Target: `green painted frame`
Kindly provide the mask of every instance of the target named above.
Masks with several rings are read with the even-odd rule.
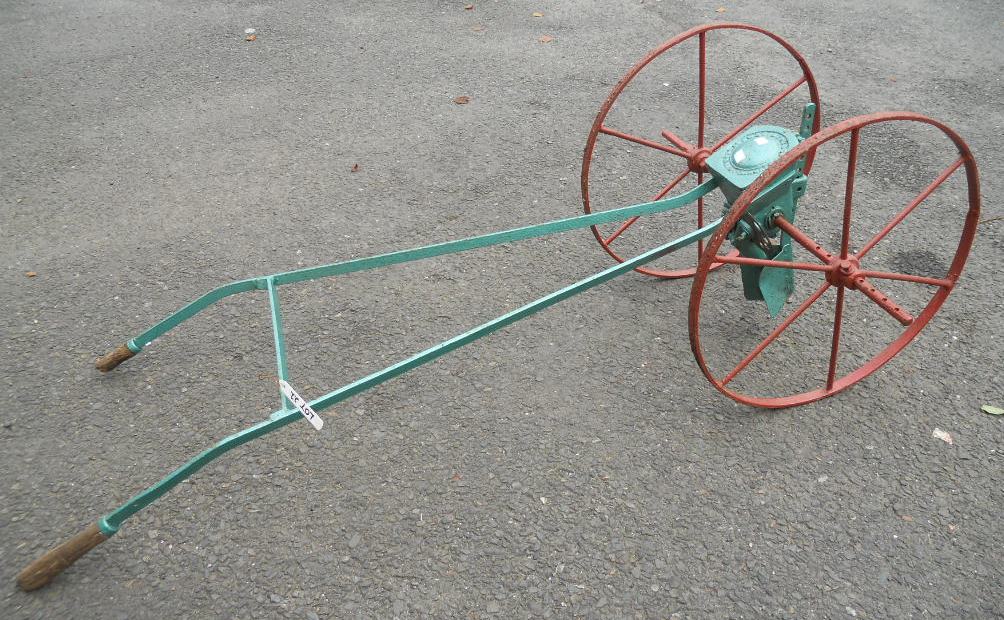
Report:
[[[255,290],[267,290],[271,312],[278,379],[289,381],[286,351],[278,291],[281,285],[335,276],[554,234],[668,211],[696,202],[718,187],[719,180],[712,178],[687,192],[675,197],[427,246],[228,283],[198,298],[127,342],[128,350],[133,354],[141,352],[149,343],[216,302],[229,296]],[[711,235],[721,223],[719,219],[697,230],[581,280],[374,373],[356,380],[310,402],[310,406],[318,412],[546,308]],[[282,406],[265,420],[221,440],[98,520],[97,524],[105,538],[114,535],[123,522],[209,463],[234,448],[303,418],[280,391]]]

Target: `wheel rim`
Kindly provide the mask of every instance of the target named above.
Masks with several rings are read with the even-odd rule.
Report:
[[[681,170],[668,176],[672,179],[650,199],[660,200],[691,176],[696,176],[697,183],[703,182],[706,170],[703,166],[703,159],[722,146],[797,90],[803,83],[808,86],[810,101],[816,105],[816,114],[813,122],[812,133],[819,131],[822,115],[817,85],[808,64],[799,52],[784,39],[764,29],[740,23],[715,23],[696,27],[677,35],[651,51],[625,74],[611,92],[600,109],[590,130],[583,156],[581,179],[581,189],[584,212],[589,214],[595,210],[590,201],[590,172],[599,135],[607,135],[665,151],[671,156],[680,157],[683,149],[678,147],[676,135],[662,136],[671,143],[666,145],[644,138],[640,142],[632,136],[604,126],[604,122],[618,98],[637,75],[658,57],[681,44],[696,37],[698,41],[698,108],[697,139]],[[705,130],[707,111],[707,34],[714,30],[743,30],[765,35],[781,45],[799,65],[803,75],[710,147],[705,144]],[[625,222],[610,235],[606,235],[596,226],[591,227],[592,233],[602,248],[619,263],[625,260],[611,245],[640,218],[635,217]],[[639,267],[635,271],[658,278],[671,279],[691,277],[696,273],[696,267],[668,270],[651,267]],[[696,229],[704,225],[704,198],[697,202]],[[806,163],[806,170],[811,169],[812,157],[810,153]],[[698,257],[703,253],[703,241],[698,246]],[[721,265],[713,265],[711,269],[716,269]]]
[[[693,282],[689,312],[690,341],[695,357],[704,374],[719,391],[742,403],[767,408],[782,408],[813,402],[840,392],[875,372],[904,349],[930,321],[953,289],[961,273],[972,245],[979,217],[980,203],[978,170],[970,149],[956,133],[942,123],[918,114],[906,112],[885,112],[856,117],[818,132],[778,160],[739,197],[715,234],[709,239]],[[817,263],[792,263],[792,269],[820,272],[824,275],[824,282],[796,308],[785,316],[769,335],[726,374],[715,373],[710,368],[701,339],[701,304],[705,296],[709,267],[717,263],[717,255],[727,236],[757,195],[800,157],[816,153],[820,147],[849,132],[850,136],[844,192],[839,246],[830,251],[795,226],[782,220],[777,223],[796,243],[818,259]],[[929,125],[941,131],[958,150],[958,156],[882,228],[855,251],[849,249],[855,203],[853,197],[861,129],[873,125],[892,122],[914,122]],[[873,248],[892,234],[932,194],[960,169],[964,167],[968,207],[951,264],[941,278],[867,269],[867,260]],[[782,396],[755,396],[740,392],[728,385],[776,341],[830,289],[835,288],[836,294],[826,374],[819,388]],[[842,375],[837,373],[842,329],[846,322],[843,315],[851,298],[858,303],[874,303],[888,314],[899,318],[901,323],[912,316],[891,297],[881,293],[882,288],[895,282],[935,288],[927,303],[898,336],[864,362]],[[739,258],[729,262],[740,263],[749,259]]]

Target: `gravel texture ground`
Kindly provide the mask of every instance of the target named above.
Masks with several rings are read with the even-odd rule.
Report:
[[[970,618],[1004,616],[1001,451],[1004,420],[980,412],[981,404],[1004,405],[1002,293],[1002,13],[995,1],[642,2],[402,2],[164,3],[0,2],[0,153],[0,360],[8,405],[0,420],[0,616],[6,618],[353,618],[357,617]],[[738,405],[711,388],[692,359],[686,328],[690,285],[629,274],[332,409],[320,434],[302,422],[233,451],[127,522],[120,532],[38,593],[17,591],[13,578],[23,566],[217,439],[265,417],[276,407],[267,303],[259,292],[233,298],[209,310],[107,376],[94,371],[92,360],[197,295],[227,281],[578,214],[580,154],[595,113],[615,82],[647,50],[685,28],[717,19],[757,23],[787,38],[807,57],[821,88],[824,124],[878,110],[911,109],[944,121],[970,142],[982,169],[983,221],[960,285],[917,342],[879,372],[840,396],[775,414]],[[284,289],[292,377],[302,394],[311,398],[610,264],[587,231]],[[786,83],[764,40],[732,45],[711,46],[714,71],[713,119],[757,106]],[[891,210],[933,177],[913,162],[953,158],[916,138],[897,156],[893,137],[872,134],[880,166],[858,191]],[[957,178],[888,261],[903,268],[948,264],[962,192]],[[828,335],[802,330],[818,344],[786,347],[781,371],[751,369],[751,380],[770,387],[826,356]],[[719,354],[748,338],[740,324],[762,322],[763,308],[743,305],[721,315]],[[819,223],[839,216],[840,181],[826,188],[812,177]],[[666,122],[686,133],[694,108],[665,103]],[[867,347],[876,333],[848,330],[846,348]],[[615,171],[634,191],[660,182]],[[818,165],[820,178],[840,171],[840,155]],[[619,160],[647,155],[621,144]],[[950,432],[954,445],[931,436],[935,428]]]

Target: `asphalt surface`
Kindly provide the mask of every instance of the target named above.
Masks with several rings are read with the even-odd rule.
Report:
[[[998,2],[540,2],[408,3],[374,2],[246,4],[105,0],[87,3],[0,3],[0,201],[0,355],[7,406],[0,419],[0,616],[7,618],[352,618],[357,617],[984,618],[1004,616],[1001,453],[1004,420],[980,412],[981,404],[1004,405],[1001,251],[1002,18]],[[967,140],[979,160],[984,205],[978,234],[959,286],[917,341],[876,374],[832,399],[774,414],[736,404],[709,385],[694,362],[687,334],[688,282],[662,282],[631,273],[328,410],[322,432],[300,422],[233,451],[127,522],[119,532],[38,593],[17,591],[13,577],[25,565],[215,441],[267,416],[277,405],[267,303],[261,292],[231,298],[190,321],[108,375],[97,373],[92,360],[203,292],[223,282],[574,215],[581,210],[578,183],[582,147],[596,111],[617,80],[647,50],[685,28],[717,19],[755,23],[788,38],[806,57],[820,87],[825,124],[879,110],[912,109],[943,121]],[[283,289],[293,384],[312,398],[611,264],[586,231]],[[879,213],[863,227],[885,222],[955,156],[922,136],[902,139],[878,130],[861,135],[876,164],[856,193]],[[764,38],[730,45],[725,38],[709,40],[712,129],[744,116],[790,81]],[[900,271],[945,269],[966,209],[964,180],[957,175],[896,245],[875,254]],[[770,366],[749,368],[750,389],[784,390],[803,368],[825,367],[830,332],[802,328]],[[745,352],[768,325],[762,306],[724,303],[707,329],[709,355]],[[842,154],[816,164],[799,223],[840,224]],[[694,99],[676,101],[679,65],[667,65],[662,108],[645,96],[620,111],[692,133]],[[637,202],[666,179],[638,163],[652,154],[625,144],[613,147],[607,181],[624,181]],[[882,313],[848,323],[843,344],[853,357],[892,332]],[[714,279],[737,295],[736,273]],[[951,433],[952,445],[931,435],[935,428]]]

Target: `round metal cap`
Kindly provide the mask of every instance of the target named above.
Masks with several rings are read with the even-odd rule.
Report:
[[[777,159],[790,148],[787,136],[771,131],[758,131],[750,134],[738,145],[731,155],[731,163],[737,168],[744,170],[752,170],[764,168]]]

